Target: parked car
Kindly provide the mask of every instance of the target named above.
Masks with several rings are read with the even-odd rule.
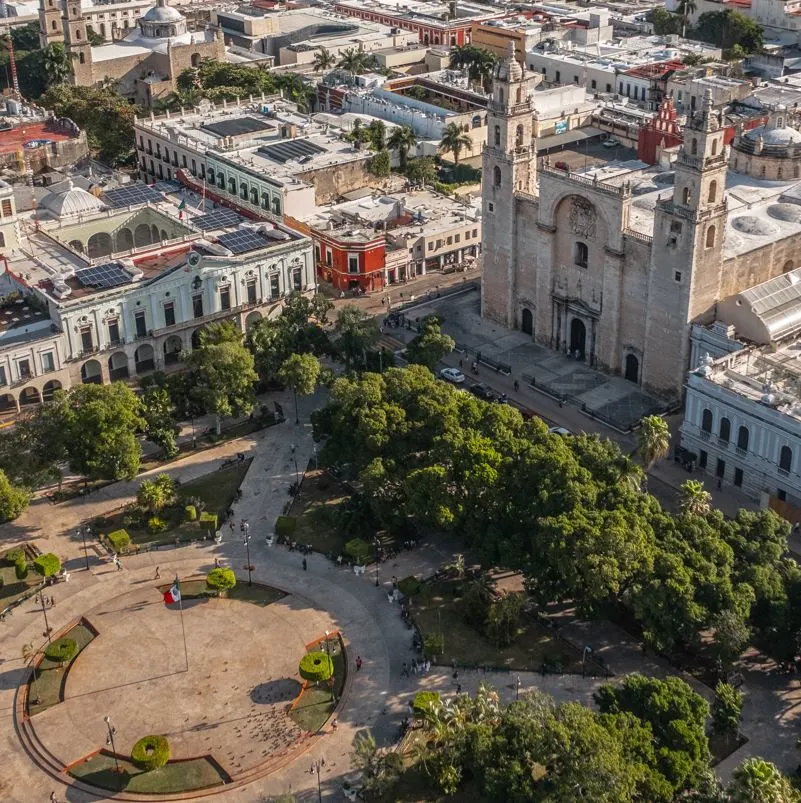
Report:
[[[573,434],[569,429],[563,427],[557,426],[549,428],[549,433],[553,434],[557,434],[561,436],[569,436]]]
[[[464,375],[458,368],[444,368],[439,373],[440,379],[455,384],[462,384],[466,380]]]
[[[615,137],[611,136],[604,139],[601,143],[601,145],[606,148],[611,148],[618,147],[622,145],[621,141]]]
[[[485,384],[480,383],[472,385],[472,386],[467,390],[478,398],[491,403],[507,403],[505,395],[499,393]]]

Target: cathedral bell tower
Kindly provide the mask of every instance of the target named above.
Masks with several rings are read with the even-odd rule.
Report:
[[[516,325],[513,306],[516,251],[516,192],[533,196],[537,191],[536,148],[533,136],[533,104],[529,94],[542,79],[538,74],[525,74],[516,58],[514,43],[510,42],[508,55],[496,68],[487,118],[487,142],[483,152],[482,195],[482,251],[483,255],[482,314],[511,328]]]
[[[65,43],[72,70],[72,81],[75,86],[93,85],[91,46],[88,39],[86,28],[86,23],[82,16],[80,0],[66,0],[64,7],[65,12],[64,23]]]
[[[40,0],[39,5],[39,34],[40,46],[43,50],[51,43],[64,41],[64,37],[62,17],[62,6],[60,0]]]
[[[646,338],[643,371],[644,384],[655,391],[683,386],[688,365],[691,323],[702,321],[719,299],[722,250],[727,214],[725,191],[727,168],[721,113],[713,109],[711,93],[707,92],[702,108],[689,119],[683,133],[683,143],[674,166],[675,180],[672,200],[659,200],[656,207],[649,284],[649,304],[646,313]]]

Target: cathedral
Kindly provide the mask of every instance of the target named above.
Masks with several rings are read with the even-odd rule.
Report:
[[[770,110],[766,124],[736,135],[730,147],[725,145],[722,115],[708,98],[684,125],[682,145],[671,168],[612,163],[579,171],[560,169],[537,157],[532,131],[532,94],[542,77],[523,71],[512,53],[497,67],[488,114],[488,142],[483,154],[483,255],[482,316],[531,335],[537,342],[605,371],[617,374],[669,400],[680,401],[689,365],[691,325],[715,322],[718,302],[801,265],[801,137],[783,106]]]

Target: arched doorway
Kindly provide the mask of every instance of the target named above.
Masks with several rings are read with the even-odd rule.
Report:
[[[164,365],[169,365],[178,363],[180,360],[180,355],[183,349],[183,344],[181,338],[175,335],[170,335],[165,341],[163,345]]]
[[[151,345],[147,344],[143,344],[136,350],[135,354],[136,372],[139,374],[153,370],[155,366],[154,359],[154,351]]]
[[[110,378],[113,381],[125,379],[129,377],[129,368],[127,355],[123,351],[119,351],[112,354],[108,362]]]
[[[58,380],[50,380],[44,384],[42,395],[44,403],[52,400],[55,392],[63,387]]]
[[[102,373],[100,363],[96,360],[88,360],[81,368],[81,380],[83,384],[95,383],[96,384],[102,384]]]
[[[0,415],[9,414],[13,414],[17,412],[17,406],[15,398],[12,394],[8,393],[0,395]]]
[[[579,318],[574,318],[571,322],[570,335],[570,355],[575,358],[584,361],[586,354],[586,328],[584,322]]]
[[[160,242],[160,237],[159,228],[155,224],[151,224],[151,234],[153,244]]]
[[[112,239],[110,234],[103,232],[97,232],[89,238],[87,246],[87,252],[90,259],[106,256],[112,253]]]
[[[639,360],[634,354],[627,354],[625,362],[625,379],[637,384],[639,381]]]
[[[251,311],[247,316],[245,322],[245,327],[246,331],[250,329],[259,322],[262,318],[261,314],[256,311]]]
[[[133,249],[134,243],[133,235],[130,229],[126,227],[122,227],[117,233],[116,238],[116,251],[119,252]]]
[[[140,224],[135,228],[134,235],[134,243],[135,247],[142,247],[151,244],[151,240],[150,227],[146,224]]]
[[[79,253],[84,253],[84,247],[82,241],[77,239],[69,242],[69,246],[75,251]]]
[[[34,387],[26,387],[20,392],[19,401],[21,407],[34,405],[41,403],[41,397],[38,389]]]
[[[522,309],[521,328],[522,332],[529,335],[533,335],[533,315],[531,310],[527,308]]]

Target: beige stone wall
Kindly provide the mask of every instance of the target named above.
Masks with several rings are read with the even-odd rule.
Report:
[[[759,178],[771,180],[786,180],[801,177],[801,158],[788,159],[768,155],[764,153],[758,154],[750,154],[732,149],[729,160],[729,166],[735,172]]]
[[[314,185],[315,189],[315,203],[320,204],[330,203],[346,192],[365,187],[378,184],[378,180],[367,171],[366,164],[373,154],[366,154],[364,158],[329,167],[321,168],[298,174],[299,178]]]
[[[801,233],[798,233],[724,262],[721,267],[721,298],[724,298],[801,266]]]

